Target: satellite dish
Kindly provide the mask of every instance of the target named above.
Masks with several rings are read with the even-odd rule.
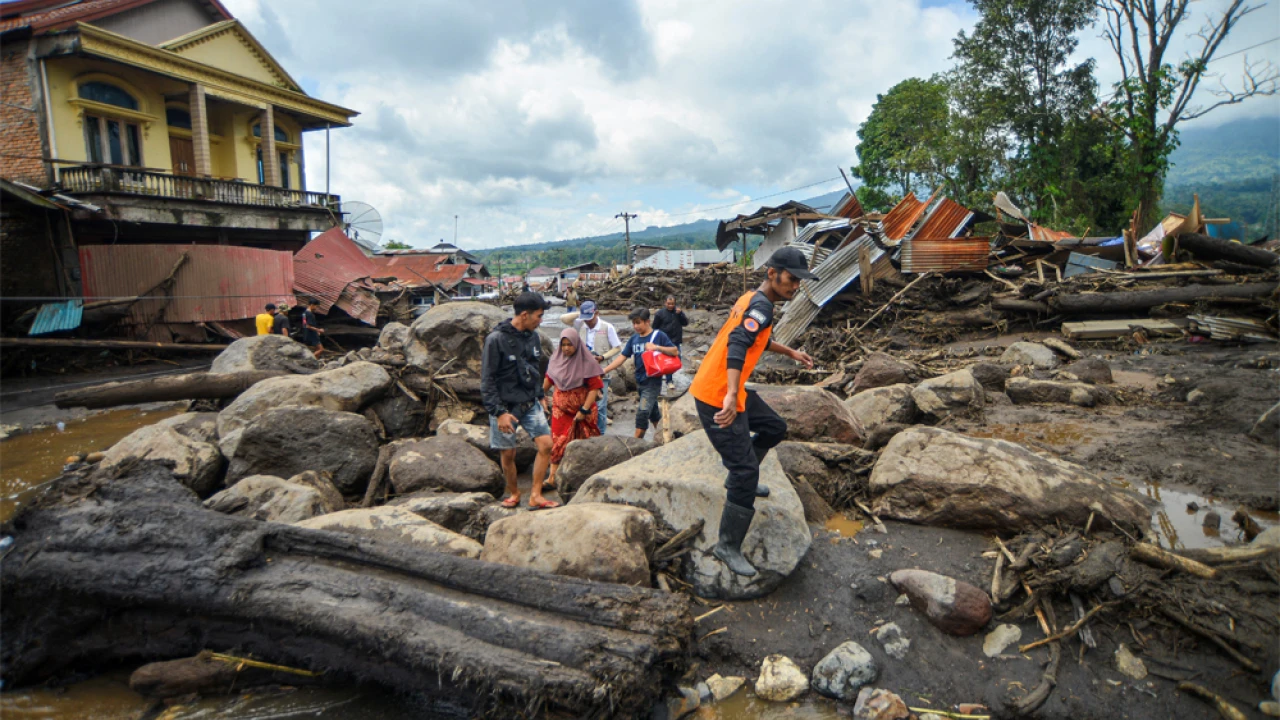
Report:
[[[383,223],[379,212],[371,205],[357,201],[347,201],[342,203],[341,211],[344,218],[343,231],[354,241],[372,251],[378,248],[383,229]]]

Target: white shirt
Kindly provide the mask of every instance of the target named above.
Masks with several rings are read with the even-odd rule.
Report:
[[[611,323],[598,318],[594,328],[587,325],[585,321],[581,319],[575,320],[574,327],[578,331],[587,347],[593,354],[602,355],[610,349],[622,345],[616,329]],[[596,343],[596,337],[601,331],[605,331],[606,337],[602,339],[599,347]]]

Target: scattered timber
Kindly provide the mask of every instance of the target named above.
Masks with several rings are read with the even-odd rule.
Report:
[[[1243,547],[1227,547],[1203,548],[1179,550],[1177,555],[1209,565],[1250,562],[1263,559],[1267,557],[1280,555],[1280,548],[1273,546],[1264,546],[1260,547],[1247,546]]]
[[[14,540],[0,569],[0,618],[7,629],[0,647],[0,666],[6,688],[34,683],[74,667],[103,666],[139,657],[180,657],[235,648],[235,654],[344,681],[372,683],[403,692],[446,695],[472,701],[471,716],[525,716],[560,713],[575,717],[647,712],[666,672],[681,673],[693,627],[688,597],[651,589],[594,582],[416,549],[404,544],[230,516],[208,510],[163,469],[147,465],[121,481],[103,471],[61,476],[2,530]]]
[[[82,407],[95,409],[145,403],[200,399],[229,399],[238,396],[254,384],[271,377],[287,374],[283,371],[248,371],[222,374],[202,372],[132,381],[120,381],[60,392],[53,397],[58,408]]]
[[[1139,330],[1150,333],[1179,335],[1188,322],[1184,319],[1176,320],[1159,320],[1147,318],[1135,318],[1123,320],[1112,320],[1063,323],[1061,328],[1064,335],[1072,339],[1101,339],[1125,336]]]
[[[218,344],[168,343],[137,341],[69,339],[45,339],[2,337],[0,341],[0,348],[13,347],[62,348],[115,349],[158,350],[187,352],[220,353],[229,346]]]
[[[1152,290],[1091,293],[1058,294],[1049,301],[1057,311],[1067,314],[1104,314],[1140,311],[1168,303],[1182,303],[1219,298],[1258,298],[1274,293],[1277,287],[1275,282],[1226,285],[1190,285]]]
[[[1199,258],[1209,260],[1223,260],[1258,267],[1273,268],[1280,264],[1280,255],[1270,251],[1245,245],[1240,243],[1195,233],[1185,233],[1178,237],[1177,242],[1180,249],[1188,251]]]
[[[1149,543],[1136,543],[1131,549],[1131,556],[1145,563],[1163,568],[1176,569],[1206,579],[1216,579],[1218,571],[1200,562],[1171,553]]]

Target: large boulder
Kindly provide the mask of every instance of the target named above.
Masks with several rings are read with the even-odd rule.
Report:
[[[847,445],[786,441],[777,446],[774,451],[801,502],[807,523],[825,523],[835,512],[831,505],[830,499],[841,495],[845,487],[851,485],[847,471],[842,462],[849,454],[858,452],[857,447]]]
[[[390,439],[398,439],[423,436],[431,422],[424,402],[414,400],[403,393],[392,391],[382,398],[372,403],[369,407],[378,418]]]
[[[456,437],[438,436],[422,440],[403,442],[394,452],[388,466],[389,479],[396,494],[405,494],[437,488],[455,492],[501,492],[505,485],[500,467],[483,453],[464,440]]]
[[[410,338],[410,326],[397,322],[390,322],[381,329],[377,345],[378,347],[389,353],[398,353],[403,354]]]
[[[932,572],[915,569],[904,569],[893,572],[889,577],[890,583],[900,592],[906,595],[914,608],[925,615],[930,622],[943,631],[954,635],[965,636],[975,634],[985,627],[992,617],[991,601],[986,593],[971,584]]]
[[[918,413],[912,394],[913,388],[910,384],[902,383],[865,390],[845,400],[844,405],[868,432],[885,423],[894,423],[909,424],[915,421]]]
[[[650,583],[648,556],[654,542],[654,519],[651,513],[640,508],[606,503],[583,503],[537,512],[523,512],[493,523],[486,533],[481,560],[537,569],[556,574],[598,581],[647,587]]]
[[[699,596],[729,599],[748,599],[770,593],[794,570],[809,548],[811,537],[798,496],[783,471],[775,453],[769,453],[761,467],[760,482],[771,490],[770,498],[757,500],[756,514],[742,547],[743,553],[759,572],[751,578],[735,575],[709,552],[718,540],[720,518],[726,495],[724,487],[726,476],[720,457],[703,432],[696,432],[591,476],[578,491],[569,505],[604,502],[632,505],[649,510],[663,529],[673,533],[687,528],[702,519],[706,526],[692,543],[693,551],[682,565],[684,578]]]
[[[212,427],[212,413],[186,413],[137,429],[107,450],[101,462],[102,467],[108,470],[153,463],[164,467],[171,472],[176,480],[202,497],[209,495],[220,487],[224,459],[216,444],[216,437]]]
[[[969,370],[964,369],[920,382],[912,392],[912,397],[921,412],[938,417],[981,408],[985,402],[985,395],[983,387]]]
[[[242,479],[231,487],[215,494],[204,502],[205,507],[218,512],[265,521],[293,523],[342,510],[343,506],[340,495],[336,504],[315,488],[267,475],[256,475]]]
[[[1025,377],[1015,377],[1008,380],[1005,387],[1005,392],[1014,404],[1058,403],[1090,407],[1110,401],[1112,395],[1103,388],[1081,382],[1064,382],[1048,380],[1038,380]]]
[[[1010,366],[995,363],[982,362],[972,365],[967,368],[987,392],[994,393],[1004,392],[1006,382],[1010,374]]]
[[[311,407],[334,411],[357,412],[381,396],[392,383],[392,379],[385,369],[373,363],[358,362],[340,368],[303,376],[287,376],[272,378],[256,383],[220,412],[218,418],[218,431],[223,454],[230,456],[235,454],[241,431],[265,412],[274,408]]]
[[[495,462],[500,462],[501,451],[490,446],[490,430],[488,425],[474,425],[458,419],[448,418],[437,427],[436,435],[440,437],[453,437],[464,440],[469,444],[483,453]],[[517,432],[516,464],[518,470],[522,472],[528,469],[536,459],[537,447],[533,439],[523,427],[518,427]]]
[[[482,549],[480,543],[435,524],[402,507],[386,506],[376,508],[347,510],[312,518],[294,524],[300,527],[315,529],[337,531],[385,542],[406,543],[428,551],[471,558],[478,558]]]
[[[1059,357],[1052,349],[1039,343],[1029,342],[1017,342],[1010,345],[1001,356],[999,361],[1006,364],[1027,366],[1047,370],[1057,368],[1060,363]]]
[[[452,531],[464,534],[470,537],[480,515],[484,508],[495,502],[495,496],[481,492],[459,493],[443,491],[424,491],[393,499],[387,505],[403,507],[426,519]]]
[[[321,367],[320,361],[302,344],[282,335],[263,335],[237,339],[215,358],[209,371],[213,373],[228,373],[248,371],[279,371],[304,374],[316,371]]]
[[[267,475],[289,478],[307,471],[324,471],[332,474],[333,483],[343,495],[362,494],[375,467],[379,443],[373,425],[361,415],[312,407],[282,407],[268,410],[254,418],[242,431],[234,451],[228,458],[227,485],[250,475]]]
[[[907,383],[911,382],[912,367],[884,353],[873,352],[866,358],[854,379],[849,391],[852,396],[871,389]]]
[[[592,475],[634,458],[656,447],[652,440],[620,435],[606,435],[572,441],[567,445],[555,479],[558,491],[563,496],[569,497]]]
[[[859,444],[864,436],[864,431],[857,419],[844,407],[835,395],[821,388],[810,386],[779,386],[748,384],[748,389],[756,391],[765,402],[788,423],[787,439],[799,441],[852,444]],[[687,393],[669,407],[673,433],[677,435],[688,435],[702,430],[692,393]]]
[[[448,302],[433,307],[413,322],[404,345],[405,358],[410,364],[427,369],[435,369],[451,359],[450,372],[465,372],[477,378],[480,374],[483,346],[486,337],[494,328],[509,316],[497,307],[483,302]],[[550,343],[544,336],[542,340],[545,357],[549,357]]]
[[[868,482],[871,492],[878,495],[872,509],[880,516],[930,525],[1014,532],[1057,523],[1082,526],[1095,514],[1094,526],[1104,521],[1145,530],[1151,515],[1139,494],[1109,484],[1081,467],[1059,459],[1039,455],[1020,445],[1002,440],[975,438],[935,428],[913,427],[896,435],[882,452]]]

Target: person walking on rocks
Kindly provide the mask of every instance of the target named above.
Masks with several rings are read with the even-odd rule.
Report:
[[[288,306],[282,303],[277,308],[272,323],[271,334],[280,335],[287,337],[291,337],[291,330],[290,321],[288,315]]]
[[[302,314],[303,344],[311,350],[316,358],[320,358],[323,351],[320,335],[324,330],[318,326],[318,322],[315,313],[319,306],[318,301],[311,299]]]
[[[553,396],[543,398],[545,407],[551,418],[552,445],[549,476],[543,487],[552,487],[566,447],[571,441],[601,435],[597,422],[596,402],[603,387],[603,369],[586,348],[577,331],[572,328],[565,328],[560,335],[556,352],[551,358],[543,385],[544,394],[554,388]]]
[[[499,324],[486,338],[482,354],[481,387],[482,400],[489,417],[491,448],[499,450],[502,470],[505,478],[507,498],[502,502],[503,507],[513,508],[519,506],[520,498],[515,460],[517,444],[517,426],[523,427],[533,439],[537,447],[529,505],[533,510],[556,507],[560,504],[542,497],[542,489],[549,463],[552,446],[551,432],[543,411],[543,392],[540,338],[536,331],[549,304],[537,293],[524,292],[514,301],[514,317]]]
[[[276,305],[273,303],[266,303],[264,312],[259,314],[255,317],[256,329],[259,336],[272,334],[272,329],[274,318],[276,311]]]
[[[663,308],[658,310],[653,319],[653,326],[657,329],[663,331],[674,344],[677,349],[677,355],[682,354],[683,333],[684,327],[688,325],[688,319],[684,312],[679,308],[674,295],[669,295],[665,298]],[[666,380],[671,384],[675,383],[673,376],[667,376]]]
[[[583,340],[586,347],[593,355],[598,362],[603,362],[603,356],[612,349],[623,345],[615,326],[599,317],[597,304],[589,299],[582,303],[580,313],[573,325]],[[607,429],[607,409],[609,384],[606,370],[598,408],[597,425],[602,435]]]
[[[804,255],[794,248],[784,247],[774,252],[766,263],[767,277],[757,289],[740,296],[703,360],[690,388],[701,424],[728,471],[727,496],[719,526],[719,540],[712,553],[737,575],[754,576],[757,571],[741,553],[741,547],[755,513],[754,507],[756,496],[768,497],[768,489],[759,487],[759,467],[768,452],[786,437],[787,423],[753,391],[746,390],[744,384],[765,350],[785,355],[812,369],[814,360],[808,355],[771,340],[774,303],[793,298],[802,279],[818,279],[809,270]]]
[[[643,360],[643,352],[656,351],[671,356],[678,354],[675,345],[663,332],[652,327],[648,308],[634,308],[629,315],[634,332],[618,356],[605,367],[606,373],[618,368],[628,359],[634,359],[636,381],[639,394],[635,424],[635,438],[643,438],[650,424],[655,425],[663,419],[657,403],[664,380],[663,376],[648,377]]]

